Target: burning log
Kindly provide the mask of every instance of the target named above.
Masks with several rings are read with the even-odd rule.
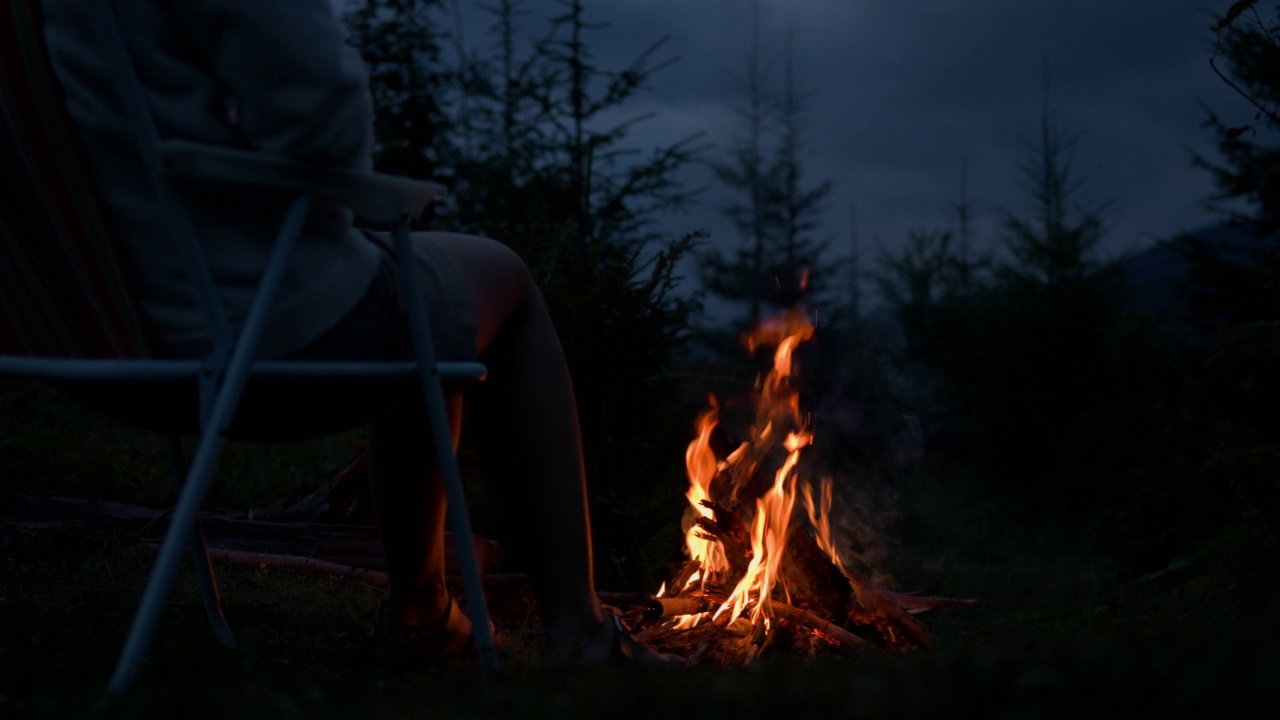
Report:
[[[696,573],[699,573],[702,569],[701,564],[696,558],[686,563],[681,570],[675,577],[670,585],[672,592],[677,594],[683,591],[684,587],[689,583]]]
[[[712,511],[712,517],[698,517],[694,525],[703,533],[702,538],[718,541],[723,549],[725,558],[729,564],[730,577],[741,577],[746,571],[752,554],[749,531],[737,513],[711,500],[703,500],[700,504]],[[677,590],[684,586],[676,586]]]
[[[696,597],[677,597],[673,598],[657,597],[650,598],[645,607],[644,616],[646,620],[650,621],[681,616],[701,614],[715,610],[718,604],[707,598],[694,596]]]
[[[771,608],[777,616],[813,631],[821,636],[849,649],[864,647],[867,641],[833,622],[824,619],[805,610],[783,603],[774,603]]]
[[[790,533],[781,565],[781,582],[788,601],[772,600],[767,614],[786,619],[834,640],[843,647],[856,647],[870,642],[878,647],[900,651],[912,647],[929,648],[932,642],[929,632],[899,603],[899,595],[879,589],[863,573],[845,568],[820,548],[814,538],[802,529],[796,528]],[[686,592],[683,585],[699,568],[697,560],[688,562],[671,586],[675,591],[675,597],[654,599],[643,614],[646,622],[716,610],[716,604],[708,594],[722,595],[737,582],[751,556],[750,548],[744,548],[745,556],[741,563],[733,563],[722,584],[714,583]],[[733,548],[742,548],[744,544],[736,535],[745,532],[746,524],[735,510],[711,501],[703,501],[703,505],[714,511],[712,518],[700,518],[698,526],[705,527],[712,538]],[[725,551],[726,560],[735,556],[737,549]],[[940,601],[929,604],[930,609],[945,605]],[[764,640],[757,639],[755,654]],[[915,603],[913,607],[922,608],[925,603]]]
[[[782,565],[784,582],[793,604],[813,609],[821,615],[830,618],[844,618],[848,613],[853,592],[850,582],[831,558],[819,548],[814,538],[802,529],[796,527],[788,538]]]
[[[867,577],[856,570],[840,566],[853,589],[854,598],[848,613],[848,621],[855,630],[860,629],[866,632],[874,632],[885,646],[903,649],[907,645],[929,650],[933,645],[932,637],[922,623],[900,605],[894,596],[879,589]]]
[[[833,622],[781,601],[770,605],[775,618],[771,623],[753,622],[743,616],[729,623],[725,616],[688,627],[665,625],[650,626],[638,631],[640,638],[661,651],[680,653],[694,663],[722,665],[751,665],[767,656],[822,655],[839,656],[876,646]]]

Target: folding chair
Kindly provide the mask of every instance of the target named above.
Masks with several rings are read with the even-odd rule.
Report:
[[[441,381],[479,381],[486,374],[483,364],[437,362],[424,302],[411,245],[408,222],[443,192],[439,186],[386,175],[325,170],[259,154],[177,141],[161,142],[149,115],[115,17],[106,2],[88,1],[97,40],[163,211],[169,238],[194,284],[216,348],[203,358],[158,360],[151,355],[120,268],[44,45],[38,0],[8,0],[0,12],[0,169],[5,181],[0,200],[0,376],[30,378],[70,387],[102,387],[120,383],[188,383],[198,387],[199,440],[189,468],[184,467],[176,437],[169,436],[170,457],[181,483],[179,498],[107,692],[113,693],[130,685],[147,651],[185,549],[190,547],[211,629],[223,644],[235,644],[223,615],[218,590],[197,518],[249,378],[303,378],[319,383],[353,379],[420,381],[448,501],[448,522],[455,535],[481,670],[495,669],[496,659],[463,490],[449,432]],[[402,295],[410,324],[415,360],[399,362],[261,361],[255,354],[285,264],[314,198],[340,202],[370,220],[391,224]],[[237,335],[231,330],[191,227],[168,182],[173,178],[203,179],[297,192],[297,197],[286,213],[245,322]]]

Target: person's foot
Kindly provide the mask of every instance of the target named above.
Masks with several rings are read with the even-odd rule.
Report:
[[[548,650],[544,661],[552,665],[600,665],[620,663],[633,663],[656,666],[687,666],[689,662],[677,655],[659,652],[635,637],[624,627],[616,615],[606,613],[603,625],[589,639],[576,643],[548,643]]]
[[[434,662],[462,659],[475,652],[471,621],[451,598],[447,608],[437,620],[423,624],[406,624],[388,621],[384,612],[381,622],[384,634],[395,644],[402,647],[412,658]]]

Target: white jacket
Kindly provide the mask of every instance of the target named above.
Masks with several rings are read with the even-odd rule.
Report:
[[[333,167],[365,169],[371,166],[372,112],[366,70],[327,0],[112,0],[160,136],[254,149]],[[173,250],[122,113],[95,48],[92,30],[79,9],[86,0],[42,0],[46,37],[54,67],[120,244],[121,257],[158,350],[166,354],[192,355],[210,347],[203,319],[178,257]],[[279,356],[304,347],[345,315],[367,289],[378,264],[378,249],[353,228],[349,211],[318,203],[289,264],[263,340],[261,355]],[[185,184],[179,189],[234,327],[242,323],[289,196],[226,186]]]

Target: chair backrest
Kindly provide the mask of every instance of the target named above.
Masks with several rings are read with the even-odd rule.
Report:
[[[0,354],[60,357],[134,358],[150,356],[144,332],[114,250],[95,187],[87,173],[83,157],[45,46],[38,0],[5,0],[0,11],[0,177],[4,180],[0,196]]]

